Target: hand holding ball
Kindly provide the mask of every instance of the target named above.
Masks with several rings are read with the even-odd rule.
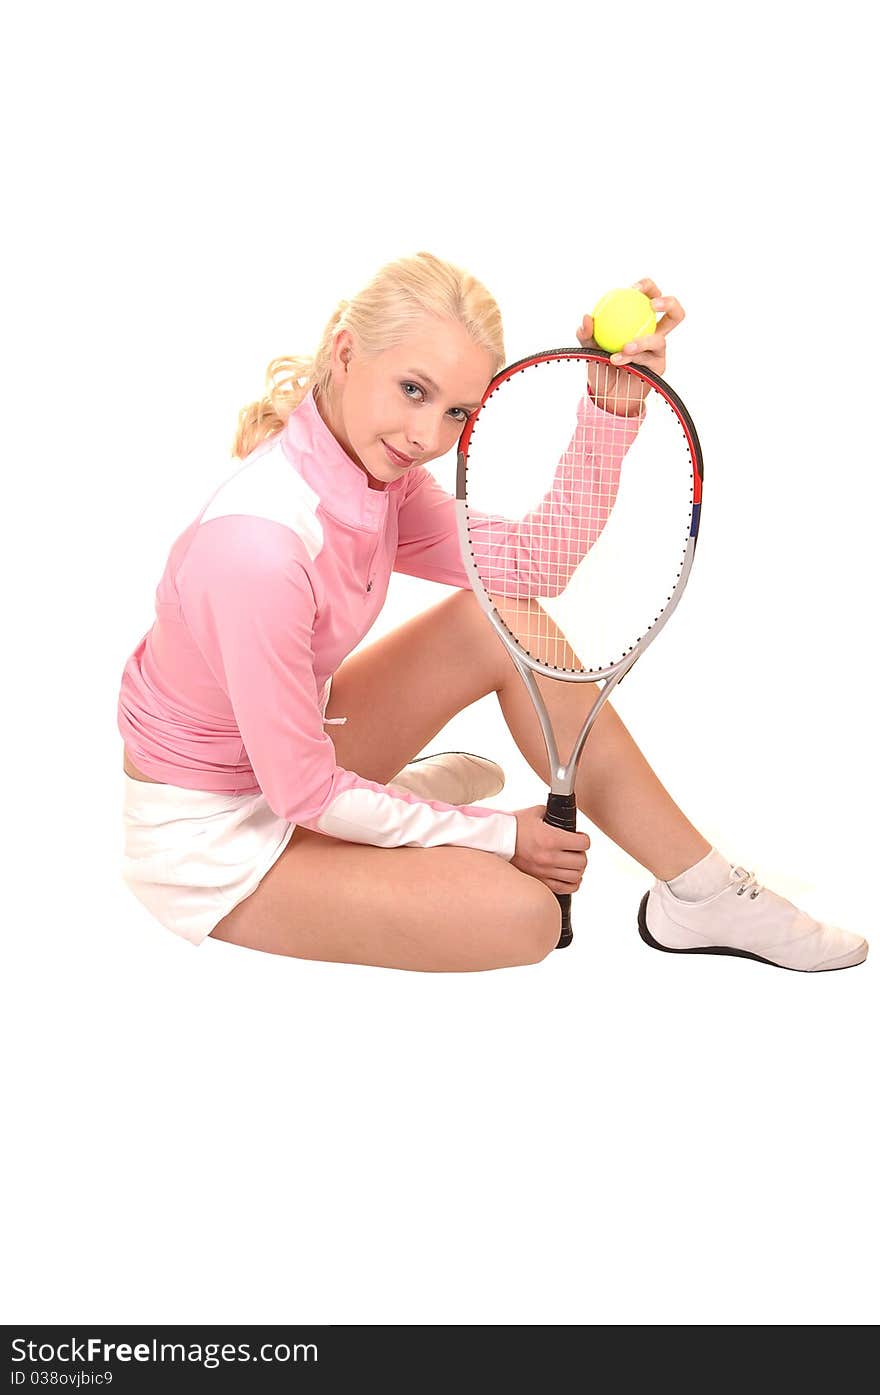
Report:
[[[657,321],[650,299],[640,291],[633,289],[615,289],[603,296],[593,309],[593,338],[598,346],[609,353],[619,352],[625,344],[654,332]]]

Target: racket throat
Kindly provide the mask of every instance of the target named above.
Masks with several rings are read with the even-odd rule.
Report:
[[[573,798],[573,789],[575,770],[572,766],[555,768],[551,767],[551,777],[549,785],[550,792],[554,798]]]

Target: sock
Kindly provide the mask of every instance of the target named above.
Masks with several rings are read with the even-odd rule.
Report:
[[[721,890],[727,885],[732,866],[714,846],[709,853],[693,866],[666,883],[672,893],[680,899],[687,901],[699,901]]]

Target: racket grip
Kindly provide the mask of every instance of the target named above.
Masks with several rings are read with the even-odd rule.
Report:
[[[543,820],[554,826],[575,832],[577,825],[577,808],[574,794],[557,794],[551,792],[548,797],[547,809]],[[571,894],[556,894],[561,910],[561,933],[556,948],[561,949],[571,944],[573,937],[571,922]]]

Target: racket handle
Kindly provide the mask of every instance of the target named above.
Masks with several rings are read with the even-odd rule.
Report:
[[[547,809],[543,820],[554,826],[575,832],[577,825],[576,819],[577,808],[574,794],[557,794],[551,792],[548,797]],[[562,949],[571,944],[573,937],[571,922],[571,894],[556,895],[561,911],[561,936],[555,948]]]

